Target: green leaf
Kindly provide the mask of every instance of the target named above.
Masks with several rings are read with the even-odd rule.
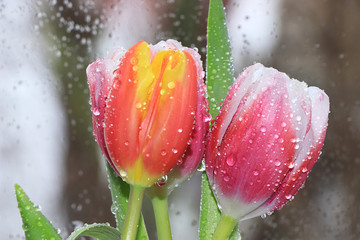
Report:
[[[207,34],[207,57],[206,61],[207,83],[207,88],[210,99],[210,103],[209,110],[211,115],[215,117],[219,111],[220,103],[225,97],[234,80],[234,71],[230,44],[226,22],[224,8],[223,4],[221,0],[210,0],[209,7]]]
[[[25,234],[26,240],[40,240],[38,239],[55,240],[62,239],[55,228],[52,225],[40,211],[38,207],[33,204],[23,190],[19,185],[15,184],[15,189],[18,206],[22,219],[23,223],[23,227]]]
[[[215,118],[219,111],[221,102],[222,102],[234,80],[234,71],[230,44],[226,22],[224,7],[221,0],[210,0],[209,7],[207,34],[207,60],[206,64],[207,82],[207,88],[210,101],[209,111],[213,118]],[[202,185],[201,206],[199,230],[199,239],[204,240],[211,239],[214,232],[220,219],[220,212],[218,208],[217,203],[210,186],[206,173],[204,171],[202,178]],[[231,240],[236,240],[241,238],[238,228],[236,227],[230,237]]]
[[[200,217],[199,232],[199,240],[207,240],[212,239],[212,236],[216,229],[217,225],[220,220],[220,212],[217,206],[217,203],[212,191],[209,183],[208,178],[205,172],[203,172],[202,175],[202,184],[201,207]]]
[[[100,240],[118,240],[121,238],[121,234],[118,229],[112,227],[108,224],[101,224],[95,223],[90,225],[86,224],[81,227],[77,227],[71,234],[67,239],[68,240],[74,240],[78,237],[85,236],[92,237],[96,238]]]
[[[108,177],[109,184],[111,192],[112,198],[113,203],[111,209],[115,216],[118,230],[121,231],[125,220],[126,212],[127,208],[130,189],[129,185],[120,178],[117,174],[112,168],[108,162],[106,162]],[[139,240],[145,240],[149,239],[148,236],[145,225],[142,215],[141,215],[138,229],[137,238]]]

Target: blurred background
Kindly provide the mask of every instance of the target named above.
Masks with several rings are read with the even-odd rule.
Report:
[[[208,0],[139,0],[125,1],[77,0],[40,0],[24,1],[0,0],[0,224],[0,239],[24,239],[14,192],[14,184],[18,183],[59,230],[64,239],[77,226],[85,223],[108,222],[114,225],[114,218],[110,210],[111,201],[103,160],[92,134],[89,94],[85,72],[87,65],[98,58],[104,57],[108,51],[117,46],[129,47],[141,40],[154,44],[161,40],[172,38],[179,40],[186,46],[197,47],[205,64]],[[253,62],[259,62],[285,72],[292,77],[324,89],[331,99],[331,110],[328,132],[321,157],[307,180],[305,188],[283,209],[263,219],[257,218],[239,223],[243,239],[342,239],[347,240],[360,239],[360,154],[360,46],[360,1],[352,0],[335,1],[289,0],[226,0],[225,4],[234,60],[236,75]],[[171,194],[169,205],[174,239],[197,239],[200,192],[200,172]],[[143,211],[151,240],[156,238],[150,201],[145,201]]]

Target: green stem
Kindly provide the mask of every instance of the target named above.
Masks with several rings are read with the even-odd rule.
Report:
[[[126,213],[125,221],[123,226],[121,240],[132,240],[136,239],[137,232],[141,210],[143,197],[145,188],[138,186],[134,185],[130,185],[130,188],[129,201]]]
[[[167,197],[153,197],[152,199],[152,203],[154,210],[157,232],[158,236],[158,240],[171,240],[172,238],[171,233],[171,229],[170,225],[168,208]]]
[[[217,228],[213,236],[213,240],[227,240],[231,234],[238,222],[239,221],[227,215],[222,215],[220,221],[217,226]]]

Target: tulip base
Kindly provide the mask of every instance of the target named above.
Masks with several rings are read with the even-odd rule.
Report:
[[[132,240],[136,239],[137,231],[139,223],[139,220],[141,212],[142,202],[145,188],[140,186],[132,185],[130,185],[130,189],[129,200],[126,215],[125,220],[122,231],[121,240]]]
[[[227,240],[233,231],[238,222],[238,220],[231,217],[227,215],[222,215],[220,221],[217,226],[217,228],[213,236],[213,240]]]
[[[167,197],[154,197],[150,200],[152,200],[152,204],[154,209],[155,218],[158,237],[159,240],[171,240],[172,238],[171,233],[171,229],[170,225],[168,208]]]

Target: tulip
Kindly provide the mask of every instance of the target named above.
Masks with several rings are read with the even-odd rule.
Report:
[[[149,187],[162,176],[166,174],[178,163],[188,148],[189,142],[194,131],[194,124],[198,114],[204,114],[196,110],[205,104],[204,87],[202,82],[202,67],[196,61],[196,52],[182,47],[178,42],[169,40],[153,46],[143,41],[134,45],[126,53],[122,50],[117,51],[112,57],[94,62],[87,69],[93,115],[94,134],[102,152],[116,171],[129,183]]]
[[[206,171],[215,196],[221,209],[222,215],[235,220],[242,220],[262,215],[281,208],[290,201],[301,187],[318,158],[323,145],[327,126],[329,110],[329,100],[327,95],[321,90],[316,87],[308,87],[304,82],[300,82],[272,68],[267,68],[260,64],[256,64],[247,68],[234,83],[226,97],[214,124],[208,137],[205,156]]]
[[[202,157],[204,150],[203,143],[207,128],[206,116],[207,104],[205,97],[205,87],[203,81],[203,73],[199,55],[196,51],[182,46],[177,41],[170,40],[154,45],[150,45],[143,41],[137,43],[127,51],[120,49],[105,59],[100,59],[89,65],[87,72],[93,116],[93,125],[95,138],[102,152],[116,172],[130,185],[130,193],[129,204],[123,229],[123,239],[132,239],[136,234],[136,227],[140,211],[144,188],[151,186],[183,161],[196,165]]]

